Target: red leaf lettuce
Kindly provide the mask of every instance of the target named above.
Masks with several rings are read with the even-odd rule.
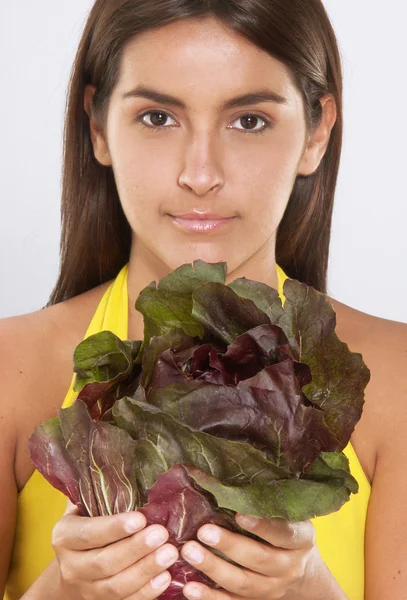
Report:
[[[358,488],[343,451],[361,414],[370,373],[360,354],[352,352],[335,334],[336,316],[327,296],[296,280],[287,279],[283,287],[284,308],[276,290],[260,282],[241,278],[225,286],[227,263],[212,264],[200,260],[182,266],[142,290],[135,305],[144,317],[144,340],[122,340],[107,330],[86,338],[75,350],[74,359],[76,402],[69,408],[58,410],[58,416],[37,426],[29,442],[32,460],[38,470],[81,509],[83,515],[98,516],[139,509],[150,523],[161,523],[170,531],[169,541],[178,547],[195,536],[199,527],[208,521],[256,539],[255,535],[239,528],[233,516],[238,512],[264,518],[280,517],[297,522],[338,510]],[[163,595],[167,598],[183,598],[182,587],[191,578],[215,586],[213,582],[180,558],[170,569],[173,580]]]

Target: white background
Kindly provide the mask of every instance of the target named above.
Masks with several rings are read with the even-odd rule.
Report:
[[[325,5],[333,23],[339,42],[344,67],[344,144],[335,205],[328,283],[328,295],[362,311],[388,319],[407,322],[407,196],[405,178],[407,163],[406,71],[407,47],[405,28],[407,13],[406,4],[400,0],[377,1],[325,0]],[[63,116],[69,74],[80,35],[93,0],[40,0],[21,0],[17,2],[2,2],[0,6],[0,56],[1,78],[0,111],[1,123],[0,164],[0,316],[16,315],[39,309],[46,303],[57,277],[59,256],[60,194]]]

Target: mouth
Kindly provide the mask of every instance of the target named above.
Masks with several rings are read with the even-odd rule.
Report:
[[[175,225],[180,228],[186,230],[197,232],[206,232],[226,227],[233,221],[237,218],[235,217],[227,218],[209,219],[205,218],[201,218],[197,219],[196,216],[193,218],[188,218],[176,217],[172,215],[169,215],[172,219]]]

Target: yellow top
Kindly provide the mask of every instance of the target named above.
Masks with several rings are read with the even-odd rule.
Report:
[[[17,519],[15,540],[4,600],[17,600],[22,596],[55,557],[51,544],[52,529],[59,518],[64,514],[67,500],[66,496],[51,486],[36,469],[18,495]],[[364,540],[366,515],[371,488],[350,442],[343,452],[349,458],[351,471],[359,484],[359,492],[351,495],[350,500],[340,510],[329,515],[313,519],[319,550],[324,560],[350,600],[364,600]],[[111,330],[122,339],[127,339],[128,317],[127,264],[106,291],[99,304],[84,337],[103,330]],[[283,303],[284,299],[282,294],[283,284],[287,277],[281,268],[277,265],[278,283],[278,290]],[[74,376],[63,404],[63,408],[70,406],[74,400],[76,395],[73,390]]]

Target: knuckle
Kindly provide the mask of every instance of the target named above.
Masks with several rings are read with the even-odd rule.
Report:
[[[221,600],[233,600],[233,598],[232,594],[226,591],[227,590],[222,590],[221,595]],[[214,596],[215,598],[218,596]]]
[[[86,544],[90,542],[90,538],[88,530],[86,526],[87,525],[81,524],[78,528],[77,530],[76,537],[78,541],[84,544]]]
[[[120,585],[116,578],[109,578],[106,582],[104,591],[109,600],[121,600],[124,596],[123,590],[122,590]]]
[[[273,599],[271,600],[283,600],[286,595],[286,590],[276,590],[273,594],[271,598]]]
[[[245,596],[250,596],[251,584],[248,575],[243,572],[242,572],[239,577],[236,586],[236,592],[238,595]]]
[[[311,547],[316,545],[316,531],[315,527],[313,523],[309,521],[308,524],[308,528],[309,546],[311,546]]]
[[[291,576],[291,580],[294,582],[303,578],[306,570],[306,562],[304,559],[300,559],[295,561],[295,562],[291,567],[290,572]]]
[[[281,580],[277,578],[269,582],[268,588],[262,596],[271,600],[281,600],[287,596],[287,585],[283,584]]]
[[[106,577],[110,574],[111,560],[109,560],[104,549],[96,552],[93,559],[92,564],[92,571],[97,577],[101,578]]]
[[[156,573],[158,566],[153,562],[146,560],[142,560],[138,562],[138,566],[140,577],[140,581],[145,582],[154,577]]]
[[[279,576],[283,575],[289,571],[291,567],[292,562],[292,558],[289,554],[282,552],[277,552],[273,558],[272,569],[277,572]]]
[[[59,568],[61,580],[65,583],[71,583],[74,581],[75,577],[74,573],[71,566],[67,565],[65,561],[61,561],[59,564]]]
[[[292,522],[288,522],[287,527],[287,536],[290,542],[295,544],[300,537],[302,528],[300,523]]]
[[[128,547],[128,551],[131,557],[137,561],[142,557],[142,551],[140,543],[140,540],[134,539],[135,540],[131,540],[131,542]]]
[[[55,531],[55,527],[52,531],[51,543],[52,547],[56,554],[60,553],[59,552],[62,547],[62,539],[59,533]]]
[[[268,549],[263,547],[258,556],[256,562],[257,566],[260,571],[264,571],[267,572],[270,568],[271,562],[272,562],[269,550]]]
[[[162,591],[158,590],[156,590],[150,585],[141,588],[137,593],[137,600],[152,600],[152,599],[157,597],[162,594]]]
[[[211,576],[212,579],[216,579],[216,577],[217,569],[215,564],[214,561],[212,561],[210,557],[208,558],[205,554],[205,557],[203,563],[200,563],[199,567],[202,568],[202,566],[205,570],[205,573]]]
[[[309,520],[296,523],[292,525],[296,525],[297,537],[299,538],[303,538],[307,546],[315,545],[316,541],[316,531],[313,523]]]
[[[60,523],[59,521],[53,528],[52,531],[51,542],[52,546],[55,551],[60,550],[63,546],[63,539],[64,541],[63,532],[63,528]]]

